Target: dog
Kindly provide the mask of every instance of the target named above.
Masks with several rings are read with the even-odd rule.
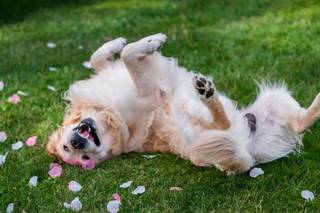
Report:
[[[120,38],[107,42],[93,53],[90,60],[96,74],[87,80],[79,81],[71,85],[64,98],[70,103],[67,108],[63,123],[49,138],[47,145],[48,153],[69,164],[78,165],[85,169],[92,169],[99,163],[122,154],[132,152],[152,152],[173,153],[191,161],[195,166],[213,166],[228,174],[236,174],[248,171],[254,165],[270,162],[283,157],[295,151],[300,147],[303,133],[313,125],[320,117],[320,92],[316,97],[310,107],[306,109],[301,107],[286,88],[284,84],[273,85],[265,83],[259,84],[259,93],[254,103],[246,108],[238,109],[233,101],[218,92],[210,78],[186,70],[178,65],[175,59],[162,56],[158,50],[166,42],[166,35],[159,33],[126,45],[126,39]],[[120,59],[114,60],[115,54],[120,54]]]

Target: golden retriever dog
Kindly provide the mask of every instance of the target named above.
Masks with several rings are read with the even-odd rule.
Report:
[[[78,165],[86,169],[92,169],[99,163],[122,154],[132,152],[160,152],[173,153],[191,161],[195,166],[213,166],[229,174],[235,174],[247,171],[255,165],[272,161],[285,156],[294,151],[301,145],[302,134],[320,118],[320,93],[308,109],[302,108],[299,104],[290,94],[284,85],[275,85],[263,84],[259,85],[260,91],[254,103],[246,108],[238,109],[233,101],[218,92],[210,78],[190,72],[183,68],[178,66],[176,60],[162,56],[157,50],[166,42],[166,35],[159,33],[126,45],[126,39],[119,38],[104,44],[91,56],[91,63],[97,74],[89,79],[77,82],[71,85],[65,97],[70,104],[66,111],[63,124],[50,137],[47,146],[48,153],[69,164]],[[120,52],[120,60],[114,60],[114,55]]]

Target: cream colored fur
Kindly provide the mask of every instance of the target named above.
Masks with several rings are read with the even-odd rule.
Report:
[[[71,85],[65,97],[70,103],[70,110],[78,110],[73,107],[83,105],[81,118],[71,123],[64,123],[59,131],[51,139],[48,145],[48,152],[68,162],[73,158],[65,154],[61,148],[62,144],[68,144],[66,135],[70,134],[71,129],[81,120],[89,116],[96,120],[99,126],[97,134],[102,141],[101,147],[87,153],[98,163],[122,153],[154,151],[175,153],[199,166],[215,166],[221,170],[232,174],[246,171],[256,164],[269,162],[285,156],[294,151],[301,142],[302,133],[320,118],[320,96],[319,94],[309,109],[302,108],[291,96],[284,85],[260,85],[260,92],[255,102],[246,109],[238,109],[233,101],[215,91],[214,96],[208,99],[199,96],[195,89],[193,80],[195,74],[177,65],[177,60],[162,56],[157,50],[165,41],[167,37],[163,34],[156,34],[125,46],[125,39],[121,38],[105,44],[92,55],[91,62],[97,73],[88,80],[80,81]],[[112,129],[106,122],[110,116],[100,115],[95,105],[107,108],[114,118],[116,126]],[[243,116],[249,112],[257,117],[256,132],[250,132],[247,119]],[[72,150],[74,157],[81,161],[79,157],[84,151]],[[120,60],[113,61],[113,54],[122,51]],[[119,133],[115,134],[115,129],[119,129]],[[65,118],[70,119],[70,112]]]

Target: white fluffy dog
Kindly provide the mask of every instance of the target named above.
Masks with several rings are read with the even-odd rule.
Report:
[[[167,38],[164,34],[156,34],[126,45],[126,39],[120,38],[108,42],[98,49],[91,57],[91,63],[97,74],[90,79],[74,83],[67,92],[66,98],[70,103],[62,126],[52,134],[47,145],[47,149],[49,153],[66,162],[75,165],[79,165],[87,169],[94,168],[96,164],[123,153],[134,152],[169,152],[177,154],[198,166],[215,166],[219,169],[229,174],[233,174],[247,171],[254,165],[272,161],[285,156],[294,151],[301,142],[301,134],[320,118],[320,94],[318,94],[311,106],[307,109],[300,107],[283,85],[272,86],[266,85],[260,85],[260,93],[256,101],[247,108],[239,110],[232,100],[219,94],[211,80],[203,76],[189,72],[178,66],[174,59],[164,57],[157,51]],[[114,61],[112,57],[117,53],[121,53],[121,59]]]

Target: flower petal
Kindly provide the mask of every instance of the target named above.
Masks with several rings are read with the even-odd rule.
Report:
[[[114,200],[119,201],[121,204],[121,198],[119,194],[118,193],[114,193],[112,196]]]
[[[8,102],[13,103],[11,104],[17,105],[21,100],[19,96],[20,95],[14,94],[8,98]]]
[[[56,67],[50,67],[47,69],[51,72],[53,72],[57,71],[57,68]]]
[[[175,192],[179,192],[183,190],[181,187],[179,187],[173,186],[175,187],[170,187],[170,189],[168,190]]]
[[[37,136],[33,136],[29,137],[26,141],[26,145],[29,147],[34,146],[37,142]]]
[[[29,182],[29,186],[32,187],[36,187],[38,182],[38,177],[36,176],[34,176],[30,178]]]
[[[111,200],[113,201],[109,201],[107,204],[107,211],[111,213],[115,213],[119,211],[120,206],[120,202],[116,200]]]
[[[20,90],[19,91],[18,89],[17,94],[23,96],[28,96],[28,93],[24,92]]]
[[[4,88],[4,82],[2,81],[0,81],[0,90],[1,92]]]
[[[92,66],[90,62],[89,61],[85,61],[84,63],[83,61],[83,66],[88,69],[92,69]]]
[[[312,201],[315,197],[313,193],[314,192],[312,192],[308,190],[303,190],[301,193],[302,198],[303,198],[308,201]]]
[[[145,192],[145,187],[143,186],[139,186],[133,191],[132,192],[133,195],[142,194]]]
[[[13,151],[14,150],[18,150],[22,148],[23,146],[23,142],[19,141],[11,145]]]
[[[120,185],[120,188],[126,188],[130,187],[133,181],[128,181]]]
[[[48,48],[55,48],[56,46],[56,44],[52,42],[48,42],[47,45]]]
[[[6,152],[5,155],[1,155],[0,153],[0,166],[1,166],[5,163],[7,155],[8,155],[8,152]]]
[[[77,197],[71,201],[70,206],[73,211],[77,211],[77,212],[81,210],[82,206],[82,204],[79,198],[80,197]]]
[[[255,178],[259,176],[264,174],[264,171],[260,168],[255,167],[255,168],[252,169],[249,174],[251,176],[249,177]]]
[[[151,159],[156,157],[156,155],[142,155],[143,157],[147,159]]]
[[[7,206],[6,213],[13,213],[14,209],[14,203],[11,203]]]
[[[70,181],[68,185],[68,187],[70,191],[77,192],[81,190],[82,188],[82,187],[78,182],[74,181]]]
[[[47,88],[50,90],[55,92],[56,91],[57,91],[55,87],[51,85],[47,85]]]
[[[1,131],[0,134],[0,143],[4,142],[5,140],[6,142],[7,137],[6,133],[3,131]]]
[[[60,165],[56,163],[52,163],[50,166],[49,173],[48,171],[49,176],[53,178],[60,177],[62,173],[62,169],[61,165]]]

